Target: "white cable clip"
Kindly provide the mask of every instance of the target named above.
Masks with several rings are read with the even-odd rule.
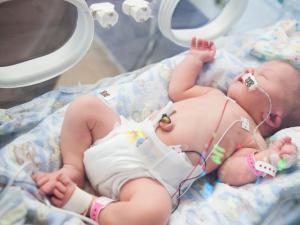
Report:
[[[244,130],[249,131],[250,131],[250,124],[248,119],[244,117],[241,117],[241,125]]]
[[[119,16],[117,12],[116,12],[114,8],[115,6],[112,4],[108,2],[103,2],[105,3],[96,3],[91,5],[90,8],[92,12],[93,17],[98,21],[103,28],[109,28],[115,25],[118,21]]]
[[[144,0],[125,0],[122,5],[122,10],[125,14],[130,16],[133,17],[136,22],[144,22],[148,20],[150,18],[151,14],[151,8],[149,2],[148,2]]]
[[[170,100],[167,105],[158,113],[157,114],[153,120],[152,121],[153,125],[156,127],[157,127],[162,117],[162,115],[167,114],[165,115],[169,116],[175,111],[173,107],[173,104]]]
[[[258,85],[258,84],[255,78],[251,73],[248,73],[244,75],[243,74],[242,79],[244,84],[248,87],[249,91],[252,91],[256,89]]]

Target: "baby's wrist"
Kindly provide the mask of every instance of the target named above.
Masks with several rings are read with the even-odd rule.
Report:
[[[198,64],[201,65],[203,65],[203,60],[198,56],[191,52],[188,52],[187,57],[188,58],[192,61],[193,61]]]
[[[255,159],[261,161],[263,161],[270,164],[271,163],[270,158],[271,151],[267,150],[263,150],[265,151],[260,151],[255,153]]]
[[[253,173],[255,176],[264,177],[268,175],[272,177],[275,177],[277,172],[277,170],[276,166],[272,165],[268,156],[266,153],[266,151],[260,151],[262,152],[251,153],[246,156],[246,160],[250,169]]]

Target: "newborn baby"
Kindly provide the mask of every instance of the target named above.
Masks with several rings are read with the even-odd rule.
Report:
[[[103,101],[94,96],[81,96],[70,104],[65,115],[61,133],[61,147],[63,166],[60,170],[50,173],[39,173],[33,177],[41,191],[52,196],[51,201],[54,205],[88,215],[102,225],[113,224],[144,225],[142,224],[163,225],[167,224],[173,204],[181,190],[189,186],[195,176],[207,174],[217,169],[220,180],[231,185],[242,185],[255,181],[258,176],[275,176],[276,172],[290,166],[296,158],[297,150],[290,137],[285,137],[268,147],[264,139],[282,128],[299,125],[300,119],[300,73],[289,64],[281,61],[270,61],[257,68],[248,68],[230,84],[226,95],[218,89],[196,85],[196,79],[204,64],[213,61],[216,50],[213,42],[205,40],[192,38],[190,50],[182,62],[177,65],[171,75],[168,91],[170,98],[174,103],[162,112],[139,123],[121,117]],[[82,190],[85,173],[99,197],[88,194]],[[162,118],[155,122],[157,115]]]

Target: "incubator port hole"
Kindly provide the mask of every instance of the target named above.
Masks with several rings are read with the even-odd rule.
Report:
[[[75,6],[67,2],[60,0],[45,0],[41,1],[35,0],[11,0],[0,4],[0,66],[8,66],[23,62],[28,60],[46,55],[53,52],[58,49],[66,43],[72,35],[76,27],[77,19],[77,10]]]

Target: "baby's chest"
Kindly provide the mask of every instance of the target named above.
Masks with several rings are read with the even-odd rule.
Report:
[[[241,110],[232,109],[230,112],[230,106],[228,110],[224,115],[219,125],[218,132],[215,133],[217,137],[215,138],[217,143],[225,148],[229,149],[233,151],[243,148],[257,148],[260,146],[264,146],[266,145],[265,141],[261,135],[258,128],[256,123],[253,120],[247,113]]]

